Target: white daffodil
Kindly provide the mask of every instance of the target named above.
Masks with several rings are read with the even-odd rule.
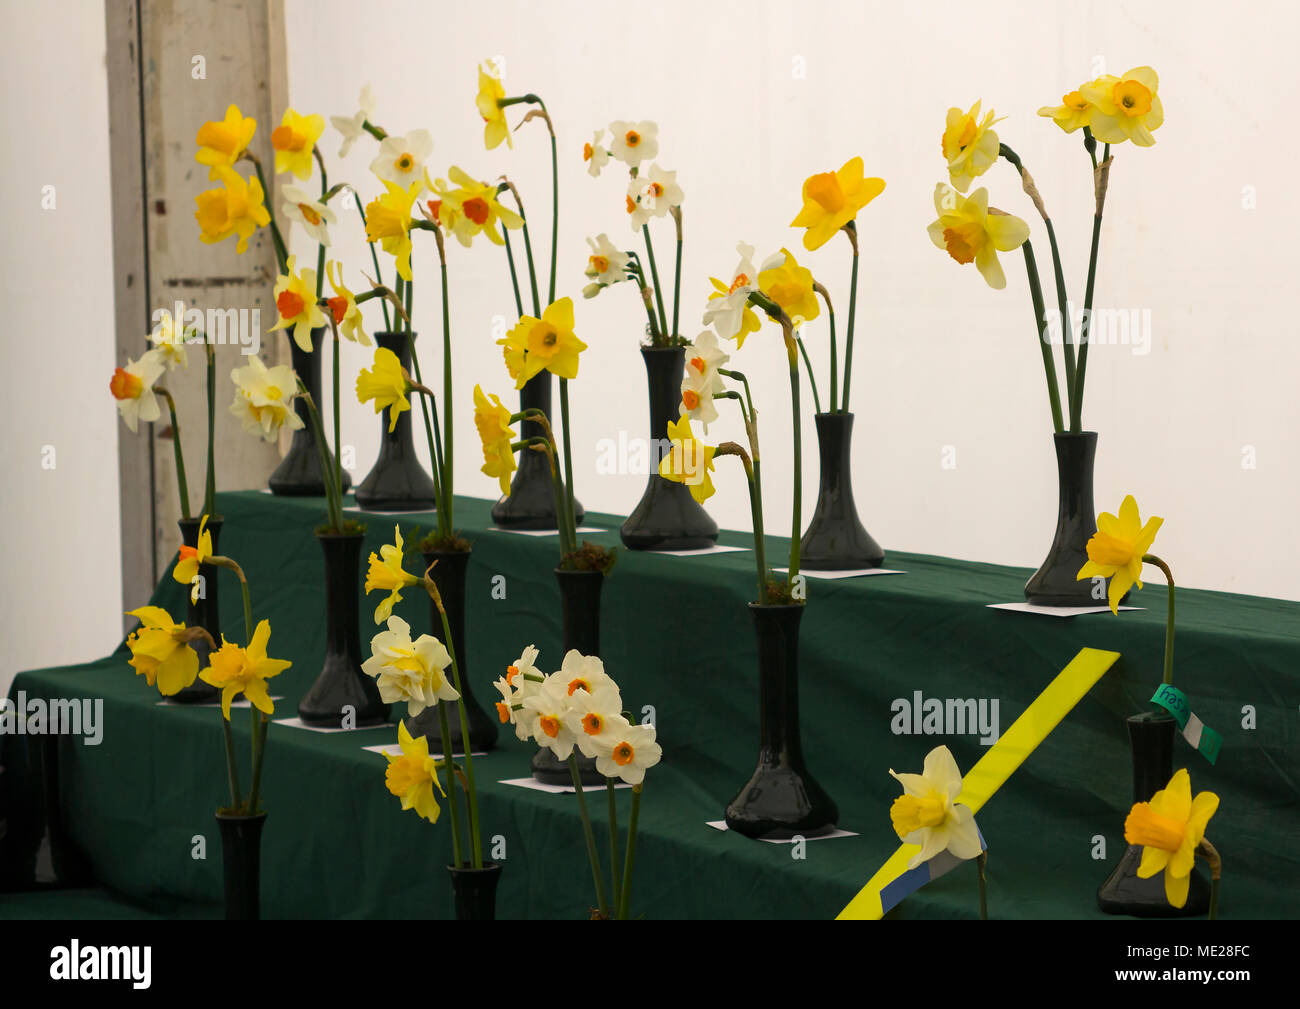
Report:
[[[444,674],[452,659],[442,642],[427,633],[412,641],[409,625],[399,617],[391,616],[387,622],[387,630],[376,633],[371,642],[372,656],[362,664],[362,671],[376,679],[381,698],[386,703],[407,702],[409,715],[413,717],[442,700],[457,700],[460,696]]]
[[[704,432],[707,433],[708,425],[717,420],[719,415],[714,403],[714,390],[712,382],[688,367],[683,378],[679,413],[701,423]]]
[[[683,191],[676,181],[676,171],[663,171],[656,163],[651,166],[648,173],[637,180],[640,185],[640,205],[648,211],[650,216],[663,217],[667,215],[670,208],[680,206],[684,199]]]
[[[571,754],[575,743],[574,733],[567,727],[566,720],[572,704],[558,673],[554,673],[536,690],[522,701],[524,712],[528,712],[532,723],[532,737],[540,746],[551,750],[557,760],[566,761]]]
[[[154,384],[167,368],[160,350],[149,350],[137,361],[129,361],[125,368],[120,367],[115,370],[110,383],[110,389],[115,399],[122,418],[133,433],[137,431],[139,421],[150,423],[159,419],[161,411],[153,389]]]
[[[627,279],[626,269],[631,257],[616,248],[610,241],[606,233],[602,233],[594,240],[588,237],[587,242],[592,251],[584,274],[593,282],[584,287],[583,292],[585,298],[592,298],[603,288]]]
[[[754,247],[742,242],[736,246],[741,258],[728,283],[710,278],[716,292],[711,295],[702,320],[705,325],[712,325],[719,336],[728,339],[738,339],[742,344],[745,333],[758,329],[756,317],[748,307],[748,296],[757,289],[757,273],[753,264]],[[750,318],[754,324],[750,329]]]
[[[626,195],[625,207],[631,229],[635,232],[639,232],[652,216],[651,208],[642,203],[642,180],[633,177],[629,182]]]
[[[518,659],[507,668],[506,674],[494,681],[494,685],[502,696],[502,701],[497,703],[496,708],[502,724],[509,723],[515,725],[517,739],[524,741],[532,737],[536,726],[536,712],[521,708],[525,699],[535,693],[540,688],[542,675],[535,665],[539,650],[531,645],[526,648]]]
[[[231,376],[236,388],[236,395],[230,412],[242,421],[245,431],[261,436],[267,442],[274,442],[282,427],[286,426],[291,430],[303,429],[304,423],[291,406],[298,387],[297,377],[290,365],[279,365],[268,369],[258,356],[251,355],[247,366],[232,369]]]
[[[424,180],[426,163],[433,150],[433,142],[428,130],[413,130],[404,136],[388,136],[381,143],[378,157],[371,163],[370,170],[382,180],[397,183],[407,192],[413,183]]]
[[[168,371],[178,366],[187,368],[188,362],[184,339],[194,333],[194,330],[178,331],[171,313],[164,309],[157,311],[158,320],[150,334],[150,340],[157,349],[163,364]]]
[[[351,117],[331,116],[331,124],[343,135],[343,143],[338,154],[340,158],[346,157],[353,143],[365,133],[365,123],[374,115],[375,103],[369,83],[362,88],[359,98],[359,111]]]
[[[337,223],[336,216],[325,204],[315,200],[307,193],[293,186],[284,186],[281,191],[284,200],[282,207],[284,214],[290,219],[302,225],[314,241],[328,247],[330,243],[327,225]]]
[[[717,337],[712,330],[704,330],[699,334],[694,343],[687,347],[685,355],[687,372],[709,383],[711,393],[715,395],[726,390],[719,369],[729,361],[730,355],[722,351],[717,342]]]
[[[601,754],[609,730],[622,720],[622,702],[619,689],[612,680],[592,693],[580,689],[570,695],[571,706],[566,717],[566,725],[575,737],[577,747],[585,757],[594,758]]]
[[[583,159],[587,164],[587,172],[593,177],[599,177],[601,171],[608,162],[610,157],[610,151],[602,146],[605,130],[598,130],[593,133],[592,141],[584,145]]]
[[[973,812],[966,805],[954,803],[962,788],[962,775],[951,753],[946,746],[938,746],[928,754],[921,774],[898,774],[891,769],[889,773],[899,781],[905,792],[892,804],[890,815],[895,831],[905,844],[919,845],[921,850],[910,859],[908,869],[915,868],[946,849],[959,859],[974,859],[982,850]]]
[[[608,126],[612,137],[609,154],[633,168],[637,168],[643,160],[654,158],[658,154],[657,124],[650,121],[637,122],[615,121]]]
[[[610,718],[598,744],[596,760],[597,771],[608,778],[616,778],[633,785],[640,785],[644,779],[646,769],[658,763],[662,755],[661,747],[656,743],[656,733],[653,726],[629,724],[621,715],[614,718]]]
[[[602,660],[595,656],[584,656],[575,649],[571,649],[565,656],[560,670],[552,675],[564,688],[567,695],[571,696],[581,689],[591,693],[615,682],[605,672]]]

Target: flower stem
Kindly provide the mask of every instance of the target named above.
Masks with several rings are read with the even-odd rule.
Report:
[[[1044,307],[1041,285],[1031,242],[1027,239],[1023,244],[1024,254],[1035,320],[1035,331],[1042,354],[1055,433],[1064,433],[1061,408],[1055,365],[1049,342],[1045,340]]]
[[[636,844],[640,802],[644,783],[633,786],[630,817],[627,835],[626,850],[621,891],[617,916],[619,920],[626,920],[629,913],[631,886],[636,849]]]
[[[321,464],[322,474],[329,473],[330,461],[319,414],[316,404],[299,377],[299,393],[308,405],[308,413]],[[337,488],[333,481],[326,479],[325,483],[329,524],[335,532],[343,532],[343,522],[341,501],[336,499],[335,493]]]
[[[672,329],[669,335],[671,341],[678,334],[682,253],[683,239],[681,209],[679,205],[671,210],[675,223],[676,231],[675,271],[674,280]]]
[[[1154,555],[1147,554],[1142,557],[1143,562],[1155,565],[1163,572],[1166,578],[1168,587],[1168,598],[1163,677],[1162,683],[1171,685],[1173,681],[1173,664],[1175,621],[1175,583],[1169,566],[1160,558]]]
[[[332,350],[333,416],[334,454],[330,477],[333,481],[334,493],[340,505],[340,524],[338,528],[342,531],[341,516],[342,483],[341,466],[341,413],[340,390],[340,339],[332,312],[329,317],[333,331]]]
[[[523,309],[518,280],[517,271],[513,255],[511,243],[509,237],[509,229],[502,227],[502,232],[514,297],[518,315],[522,317]],[[506,183],[500,183],[497,189],[498,196],[509,187]]]
[[[853,343],[855,331],[856,300],[857,294],[859,255],[856,227],[855,221],[850,221],[843,228],[852,245],[852,266],[850,288],[850,300],[846,339],[844,374],[844,385],[842,411],[847,413],[849,409],[851,373],[853,357]],[[832,346],[832,362],[834,362],[834,351]]]
[[[818,414],[822,413],[814,372],[803,341],[800,336],[796,336],[796,340],[800,354],[805,363],[809,377],[811,390],[813,396],[815,409]]]
[[[611,864],[611,886],[610,893],[612,898],[621,893],[621,886],[617,851],[618,845],[617,808],[614,780],[606,777],[606,786],[609,820],[609,844]]]
[[[1085,293],[1080,339],[1075,377],[1075,389],[1071,401],[1071,430],[1079,430],[1081,426],[1081,411],[1086,373],[1087,360],[1092,334],[1092,309],[1102,216],[1099,208],[1094,217],[1089,264]]]
[[[171,422],[174,456],[177,472],[178,489],[182,518],[186,520],[191,519],[188,489],[178,422],[174,400],[170,393],[164,388],[160,386],[154,386],[153,391],[163,396],[168,405]]]
[[[588,855],[592,871],[598,907],[603,918],[608,916],[608,907],[600,863],[592,826],[585,800],[581,778],[576,756],[572,752],[568,759],[568,763],[582,820]]]
[[[785,338],[790,369],[793,440],[793,463],[792,528],[788,577],[792,586],[799,573],[799,557],[801,533],[802,463],[800,383],[796,342],[789,324],[785,321]],[[849,376],[846,368],[845,392],[847,397]]]
[[[1208,839],[1203,837],[1195,852],[1205,858],[1209,864],[1212,878],[1210,899],[1208,915],[1209,920],[1216,920],[1222,865],[1222,860],[1214,845]]]
[[[268,213],[274,248],[277,260],[278,269],[281,274],[285,273],[287,269],[287,249],[277,223],[270,192],[264,176],[260,159],[247,150],[241,155],[253,162],[263,193],[265,208]]]
[[[228,779],[231,795],[230,812],[237,813],[242,802],[242,795],[240,787],[237,760],[235,752],[231,727],[229,719],[223,716],[222,725],[225,745]]]
[[[459,819],[458,799],[456,793],[457,784],[454,762],[450,744],[451,737],[448,717],[446,713],[446,705],[440,702],[437,706],[444,752],[442,764],[447,774],[448,784],[449,811],[451,819],[451,827],[454,865],[459,869],[464,867],[463,853]]]
[[[205,339],[206,363],[207,427],[207,458],[204,499],[204,513],[210,515],[215,511],[215,465],[214,448],[215,416],[215,353],[212,344]]]
[[[574,496],[571,448],[571,433],[568,388],[568,379],[561,378],[559,382],[560,389],[564,466],[564,490],[566,502],[566,517],[572,540],[572,550],[577,551],[576,512],[574,502]]]
[[[444,501],[438,512],[438,523],[445,537],[449,538],[454,535],[453,462],[454,440],[453,436],[452,355],[449,309],[448,278],[442,232],[435,232],[440,260],[444,360],[443,409],[444,454],[442,462],[442,490]]]
[[[819,283],[814,283],[814,290],[821,295],[826,305],[829,317],[830,336],[829,340],[830,358],[830,388],[829,399],[831,412],[835,412],[838,408],[838,371],[836,331],[834,310],[827,289]],[[813,371],[809,364],[810,379]]]
[[[1078,433],[1079,429],[1074,403],[1076,391],[1076,357],[1071,323],[1068,312],[1068,298],[1065,286],[1063,271],[1057,240],[1052,222],[1048,219],[1046,225],[1053,261],[1054,274],[1063,347],[1067,401],[1071,422],[1071,432]]]
[[[456,655],[448,618],[439,598],[436,602],[442,626],[445,646],[450,657],[454,684],[462,699],[457,704],[465,762],[467,803],[471,843],[472,865],[474,869],[482,869],[482,854],[475,777],[469,728],[464,700],[464,692],[459,671],[459,663]],[[444,750],[451,750],[451,738],[444,733],[443,742]]]
[[[643,224],[642,229],[651,271],[651,275],[660,325],[660,329],[664,334],[666,340],[670,339],[673,334],[667,333],[667,322],[659,277],[650,234],[648,228],[648,224]]]
[[[539,318],[541,314],[534,259],[532,249],[527,216],[517,189],[512,182],[505,182],[515,199],[522,222],[522,227],[531,291],[534,315]]]
[[[986,873],[987,853],[982,851],[976,860],[977,864],[979,891],[979,908],[981,920],[988,920],[987,907],[987,894]]]

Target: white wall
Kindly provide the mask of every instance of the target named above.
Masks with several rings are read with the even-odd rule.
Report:
[[[95,659],[108,653],[120,638],[122,624],[120,575],[117,425],[103,410],[114,365],[111,227],[104,8],[103,3],[26,4],[6,1],[0,14],[0,134],[5,138],[0,166],[0,198],[7,239],[0,248],[0,288],[4,317],[0,458],[4,481],[0,536],[0,694],[19,670]],[[41,207],[45,186],[54,186],[54,209]]]

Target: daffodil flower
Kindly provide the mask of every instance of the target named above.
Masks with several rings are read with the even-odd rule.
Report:
[[[238,235],[236,250],[238,255],[246,251],[248,240],[258,227],[266,227],[270,222],[270,216],[264,205],[264,192],[257,176],[250,176],[246,182],[230,168],[218,166],[213,168],[214,177],[222,180],[222,187],[208,190],[195,197],[197,207],[195,216],[200,228],[200,240],[207,244],[219,243],[234,233]]]
[[[540,319],[525,315],[499,344],[506,348],[507,368],[513,362],[519,366],[511,372],[520,390],[534,376],[546,370],[563,379],[577,378],[580,353],[588,347],[574,334],[573,300],[565,296],[545,308]],[[523,354],[522,363],[517,355],[522,348]]]
[[[650,121],[633,122],[623,121],[615,121],[608,126],[612,137],[609,154],[635,169],[644,161],[655,157],[658,153],[657,124]]]
[[[610,157],[609,149],[602,147],[605,130],[595,130],[593,134],[592,141],[584,144],[583,159],[587,164],[587,172],[593,177],[599,177],[601,171],[608,162]]]
[[[676,180],[676,171],[663,171],[656,163],[651,166],[647,175],[634,178],[629,187],[627,202],[632,228],[636,232],[652,217],[665,217],[671,208],[681,206],[685,196]]]
[[[499,78],[489,72],[481,65],[478,72],[479,90],[476,96],[476,107],[484,123],[484,140],[486,148],[491,151],[505,141],[509,148],[513,145],[504,109],[499,102],[506,97],[503,85]]]
[[[557,760],[566,761],[572,753],[576,738],[565,722],[570,707],[569,694],[557,674],[553,674],[522,702],[524,709],[532,713],[533,738],[539,746],[551,750]]]
[[[407,395],[411,388],[409,377],[395,353],[382,347],[376,347],[372,370],[362,369],[356,380],[356,390],[359,402],[364,403],[373,401],[375,413],[379,414],[385,409],[389,409],[389,432],[394,430],[400,413],[411,409]]]
[[[156,686],[162,696],[173,696],[194,683],[199,671],[199,657],[189,643],[193,638],[184,624],[173,621],[165,609],[155,606],[144,606],[127,613],[140,619],[143,625],[128,636],[126,643],[132,654],[129,664],[136,669],[137,675],[144,675],[149,686]]]
[[[967,806],[954,802],[962,790],[962,776],[953,756],[946,746],[939,746],[927,754],[922,774],[888,772],[903,786],[904,792],[891,806],[890,815],[896,833],[905,844],[920,846],[920,850],[909,859],[908,868],[913,869],[946,850],[963,860],[977,857],[983,851],[973,813]]]
[[[689,417],[682,416],[675,422],[669,421],[667,432],[672,447],[660,459],[659,476],[674,482],[687,484],[695,501],[702,503],[714,494],[715,489],[709,474],[714,470],[713,461],[716,449],[697,440],[691,430]]]
[[[223,640],[222,647],[211,655],[209,667],[200,674],[201,680],[222,690],[221,702],[224,716],[229,722],[231,701],[241,693],[260,711],[268,715],[273,713],[274,706],[267,689],[266,680],[275,676],[291,666],[291,661],[268,658],[266,651],[271,631],[269,621],[263,619],[257,626],[247,648]]]
[[[171,370],[176,366],[187,367],[188,361],[185,340],[194,331],[190,330],[180,331],[177,327],[176,322],[169,311],[164,309],[157,312],[158,320],[150,334],[150,338],[167,370]]]
[[[285,274],[278,277],[274,289],[275,301],[279,319],[269,332],[293,327],[293,339],[304,352],[309,353],[313,351],[311,331],[326,324],[326,320],[316,300],[316,271],[307,267],[295,273],[296,257],[291,255],[287,260]]]
[[[1158,76],[1151,67],[1144,66],[1130,70],[1119,78],[1101,78],[1080,88],[1082,96],[1094,107],[1090,116],[1089,126],[1094,137],[1103,143],[1116,144],[1129,140],[1138,146],[1152,146],[1155,142],[1152,132],[1163,123],[1163,107],[1157,94]]]
[[[803,240],[804,248],[811,251],[819,248],[857,216],[858,212],[883,191],[885,184],[881,178],[863,176],[863,158],[855,157],[843,165],[838,171],[815,174],[804,182],[802,190],[803,206],[790,226],[806,228]]]
[[[725,339],[735,339],[738,347],[743,347],[745,336],[761,328],[761,323],[750,307],[748,301],[750,293],[757,289],[758,277],[753,263],[754,247],[742,242],[736,246],[741,260],[733,272],[729,283],[715,278],[709,278],[715,290],[710,296],[702,320],[704,325],[712,325],[719,336]]]
[[[1086,545],[1088,560],[1076,575],[1076,580],[1098,577],[1110,578],[1108,601],[1113,613],[1117,614],[1119,602],[1135,583],[1139,590],[1143,587],[1141,577],[1143,558],[1148,552],[1163,521],[1160,517],[1150,517],[1144,526],[1141,522],[1139,510],[1133,495],[1129,495],[1122,501],[1118,516],[1104,512],[1097,517],[1097,529]]]
[[[997,134],[990,128],[999,120],[991,109],[980,119],[981,102],[977,101],[967,114],[955,107],[949,109],[941,141],[941,149],[948,166],[951,184],[960,192],[966,192],[972,180],[986,172],[1000,157],[1000,142]]]
[[[256,120],[250,117],[244,117],[236,104],[230,104],[227,109],[223,120],[205,122],[198,131],[195,141],[199,148],[195,156],[196,161],[209,167],[209,179],[216,179],[218,168],[232,166],[242,155],[247,148],[256,130]]]
[[[394,256],[399,275],[408,283],[412,280],[410,261],[412,246],[410,235],[412,206],[424,185],[423,178],[405,189],[394,183],[385,180],[386,194],[366,205],[366,237],[368,242],[380,241],[383,251]]]
[[[381,142],[379,153],[370,166],[370,171],[382,180],[396,184],[405,191],[417,182],[423,189],[425,176],[425,164],[433,149],[433,142],[428,130],[419,129],[402,136],[388,136]]]
[[[342,284],[342,264],[332,260],[326,263],[326,274],[335,296],[328,299],[327,306],[339,331],[345,338],[365,346],[371,346],[371,340],[364,330],[362,314],[352,291]]]
[[[269,443],[275,441],[281,429],[287,425],[289,431],[304,428],[304,422],[292,407],[292,401],[297,389],[297,378],[290,365],[278,365],[268,369],[257,355],[250,355],[248,365],[232,370],[231,377],[236,387],[236,395],[230,409],[232,414],[241,420],[245,431],[259,436]]]
[[[779,306],[796,325],[816,319],[820,313],[819,301],[814,288],[814,279],[810,270],[799,265],[788,249],[782,248],[779,253],[772,256],[762,264],[758,276],[758,286],[760,291]]]
[[[299,179],[306,180],[312,175],[312,156],[316,144],[324,130],[324,118],[317,114],[302,116],[289,107],[283,115],[281,123],[272,133],[271,139],[275,154],[275,171],[276,175],[291,172]]]
[[[159,350],[150,350],[135,361],[128,361],[126,368],[117,367],[110,381],[110,390],[116,401],[122,419],[133,433],[137,431],[140,420],[150,424],[161,416],[161,410],[153,390],[153,385],[167,368]]]
[[[622,700],[618,686],[611,681],[591,692],[581,690],[570,695],[571,705],[565,717],[566,725],[574,736],[577,748],[586,758],[595,758],[599,755],[606,755],[613,746],[612,734],[622,721]]]
[[[1067,134],[1090,125],[1091,115],[1094,107],[1082,93],[1084,85],[1078,90],[1069,92],[1062,96],[1061,106],[1045,106],[1038,109],[1037,115],[1050,118]],[[1092,83],[1099,86],[1102,78]]]
[[[602,289],[627,279],[626,269],[630,261],[630,256],[616,248],[609,239],[607,234],[602,233],[594,240],[588,237],[587,242],[591,251],[584,274],[593,282],[584,287],[583,292],[585,298],[592,298]]]
[[[494,393],[490,401],[477,384],[474,391],[474,419],[481,441],[485,462],[481,469],[484,474],[498,480],[502,494],[509,494],[511,475],[517,468],[512,445],[516,438],[510,422],[511,413]]]
[[[191,601],[197,604],[199,592],[198,578],[200,566],[208,562],[213,555],[213,546],[211,534],[206,528],[209,516],[205,514],[201,519],[197,547],[180,545],[178,559],[172,573],[173,579],[182,585],[192,585]]]
[[[346,157],[355,141],[365,133],[365,123],[374,116],[375,101],[368,82],[361,90],[358,102],[360,110],[351,117],[331,116],[330,122],[343,137],[343,141],[338,157]]]
[[[1144,847],[1137,875],[1146,880],[1163,870],[1166,898],[1173,907],[1182,908],[1186,904],[1196,849],[1203,839],[1208,822],[1218,808],[1219,797],[1211,792],[1201,792],[1193,799],[1187,769],[1179,769],[1166,787],[1156,792],[1149,802],[1135,803],[1125,821],[1125,838],[1128,843]]]
[[[539,653],[535,646],[527,646],[518,659],[507,668],[505,675],[494,681],[494,685],[503,697],[495,706],[502,724],[514,724],[517,738],[522,742],[532,738],[535,729],[536,713],[524,708],[523,703],[525,699],[535,693],[544,679],[537,669],[535,663]]]
[[[663,750],[656,741],[656,729],[650,725],[632,725],[619,713],[609,718],[596,744],[596,762],[597,772],[609,778],[617,778],[629,784],[640,785],[644,780],[646,770],[660,762]]]
[[[704,432],[711,421],[701,415],[712,409],[713,419],[718,415],[712,405],[712,398],[726,389],[718,369],[729,360],[729,356],[718,347],[716,335],[710,330],[704,330],[696,339],[695,343],[685,349],[686,365],[682,388],[682,399],[680,412],[704,422]],[[701,404],[693,405],[687,395],[688,389],[701,398]],[[707,408],[702,402],[707,401]]]
[[[973,262],[990,287],[1001,290],[1006,286],[1005,275],[996,255],[998,251],[1011,251],[1020,247],[1029,236],[1029,227],[1022,219],[988,207],[986,188],[976,189],[968,199],[940,182],[936,187],[934,197],[938,218],[929,225],[927,231],[936,247],[947,252],[953,260],[963,265]]]
[[[421,579],[403,570],[404,545],[399,526],[395,526],[395,543],[382,545],[378,556],[372,552],[369,556],[369,566],[363,591],[368,595],[373,590],[389,591],[389,595],[381,601],[375,612],[374,618],[377,625],[389,621],[394,605],[401,600],[401,589],[421,584]]]
[[[312,240],[327,247],[330,245],[328,225],[338,223],[335,214],[323,203],[312,199],[309,194],[294,186],[284,186],[281,191],[283,199],[282,209],[288,218],[302,225]]]
[[[452,166],[448,173],[451,181],[457,188],[452,188],[440,178],[432,186],[442,200],[436,217],[465,247],[469,247],[476,236],[483,233],[493,244],[504,245],[504,238],[498,228],[498,221],[503,228],[517,229],[523,227],[523,218],[497,201],[497,190],[494,185],[476,180],[457,166]]]
[[[372,657],[362,662],[362,671],[376,680],[381,699],[390,704],[405,701],[408,706],[408,714],[413,717],[442,700],[451,701],[459,699],[460,695],[444,675],[451,662],[450,655],[441,641],[427,633],[412,641],[409,625],[396,615],[387,619],[387,630],[379,632],[371,640]]]
[[[593,693],[615,683],[605,671],[602,660],[596,656],[586,656],[575,649],[570,649],[564,657],[561,668],[553,675],[569,697],[574,697],[580,692]]]
[[[641,201],[642,185],[641,180],[634,177],[629,182],[625,199],[625,209],[628,216],[629,226],[633,232],[639,232],[648,221],[651,215],[649,206],[643,206]]]
[[[403,810],[414,809],[418,816],[434,824],[440,815],[440,807],[433,793],[434,786],[445,796],[437,774],[437,761],[429,755],[427,737],[412,738],[403,720],[399,725],[399,743],[402,755],[385,754],[388,761],[384,780],[390,793],[400,798]]]

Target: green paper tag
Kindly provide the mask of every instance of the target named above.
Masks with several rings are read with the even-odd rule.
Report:
[[[1222,737],[1217,731],[1203,723],[1198,716],[1191,712],[1189,703],[1184,693],[1178,688],[1168,684],[1162,684],[1151,698],[1151,702],[1156,704],[1172,715],[1185,739],[1212,764],[1216,762],[1222,743]]]

